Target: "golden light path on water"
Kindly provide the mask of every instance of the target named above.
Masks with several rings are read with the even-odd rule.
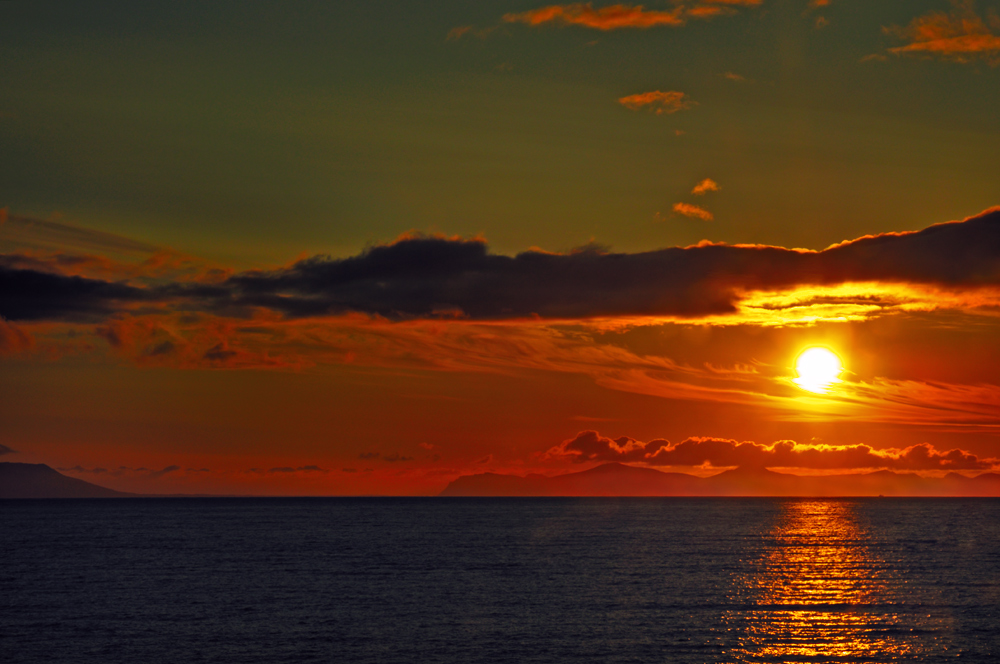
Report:
[[[740,633],[737,647],[729,652],[735,662],[885,662],[908,661],[948,647],[927,635],[941,634],[940,619],[908,605],[906,580],[869,546],[871,539],[858,518],[856,500],[790,500],[783,504],[782,513],[770,534],[759,559],[750,561],[735,575],[732,600],[742,609],[731,611],[725,619],[731,629]]]

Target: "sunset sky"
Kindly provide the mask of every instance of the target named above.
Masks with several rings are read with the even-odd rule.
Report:
[[[521,0],[415,2],[243,2],[0,3],[0,461],[41,463],[110,488],[155,493],[432,494],[460,475],[485,472],[558,474],[613,460],[703,475],[746,464],[805,474],[891,470],[935,475],[1000,470],[1000,82],[1000,2],[928,0],[716,0],[548,5]],[[833,381],[807,390],[795,367],[800,352],[816,346],[831,350],[844,369]]]

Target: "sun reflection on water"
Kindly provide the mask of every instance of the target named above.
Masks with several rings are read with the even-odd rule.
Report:
[[[871,538],[857,518],[856,502],[823,500],[819,501],[787,501],[761,555],[737,575],[732,599],[739,608],[725,618],[731,629],[742,636],[730,653],[736,662],[827,662],[831,661],[890,662],[914,659],[944,646],[937,642],[938,627],[929,615],[906,606],[905,582],[869,545]]]

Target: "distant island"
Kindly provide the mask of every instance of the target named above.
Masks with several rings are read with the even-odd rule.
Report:
[[[0,499],[26,498],[113,498],[134,497],[141,495],[112,490],[86,481],[66,476],[44,464],[37,464],[2,462],[0,466]]]
[[[763,468],[738,468],[705,478],[683,473],[662,472],[651,468],[629,466],[618,463],[607,463],[587,470],[548,477],[535,474],[524,476],[485,473],[462,476],[453,481],[441,492],[441,496],[713,496],[855,497],[872,496],[953,497],[1000,497],[1000,473],[986,473],[970,478],[954,472],[937,479],[885,470],[868,473],[818,476],[801,476],[779,473]]]

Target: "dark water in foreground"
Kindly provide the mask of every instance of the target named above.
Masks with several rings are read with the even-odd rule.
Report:
[[[141,500],[0,502],[0,662],[25,662],[454,663],[495,662],[793,662],[1000,661],[1000,500],[558,499],[149,499]]]

